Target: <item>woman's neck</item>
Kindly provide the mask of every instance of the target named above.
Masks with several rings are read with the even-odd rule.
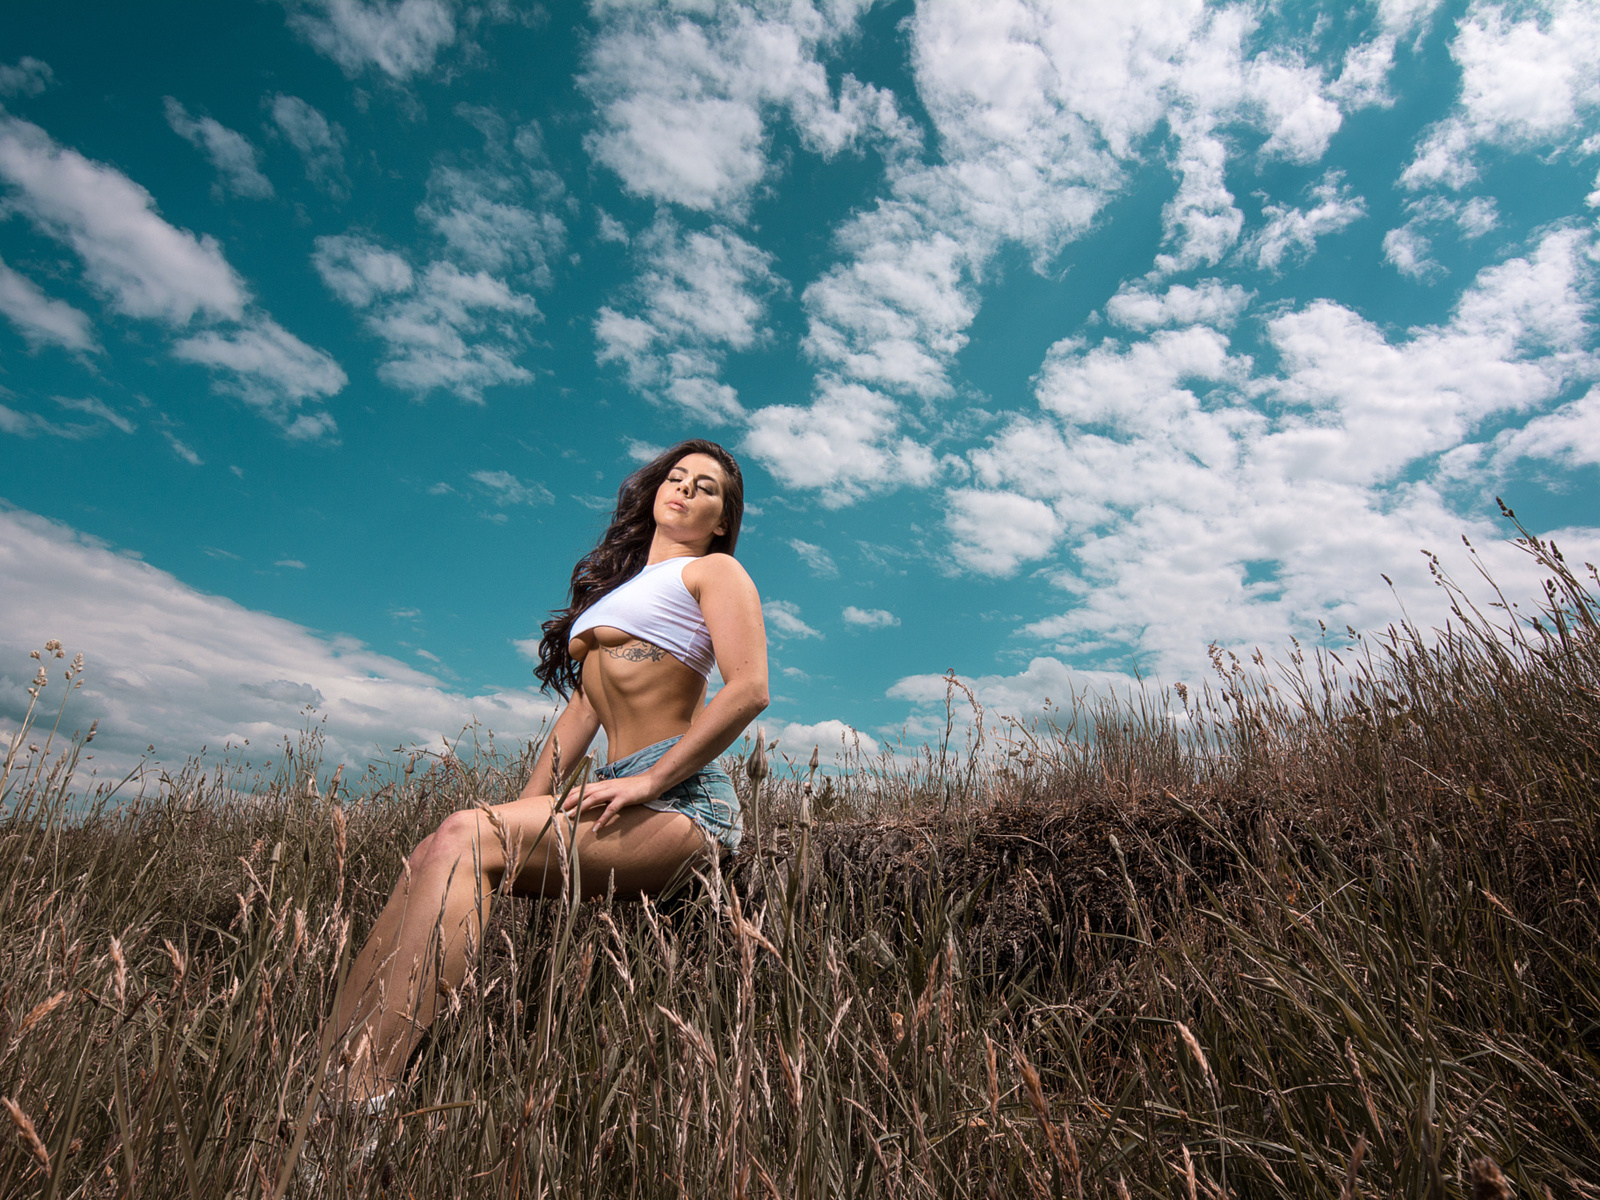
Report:
[[[676,541],[658,529],[655,533],[648,552],[646,565],[652,565],[675,558],[696,558],[705,556],[709,550],[709,538],[705,544],[688,544]]]

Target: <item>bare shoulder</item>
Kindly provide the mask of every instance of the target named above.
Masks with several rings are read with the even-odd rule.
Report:
[[[755,586],[744,566],[733,556],[723,553],[714,553],[697,559],[685,567],[683,573],[684,583],[697,600],[702,600],[707,591],[718,593],[729,592],[748,592],[751,596],[756,594]]]

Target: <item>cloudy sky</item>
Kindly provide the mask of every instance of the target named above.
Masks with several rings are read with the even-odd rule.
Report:
[[[530,687],[528,650],[628,470],[654,447],[708,435],[741,454],[751,503],[740,552],[765,598],[775,686],[766,724],[800,751],[850,725],[873,746],[942,726],[943,672],[953,667],[999,710],[1027,714],[1075,689],[1141,676],[1169,683],[1203,676],[1208,642],[1280,656],[1291,639],[1440,614],[1422,550],[1469,577],[1465,535],[1511,591],[1533,586],[1494,509],[1497,493],[1577,560],[1600,558],[1600,409],[1593,300],[1600,255],[1600,7],[1586,0],[1539,3],[931,0],[536,4],[515,0],[287,0],[249,4],[15,2],[0,35],[0,729],[16,727],[38,644],[53,636],[88,661],[69,725],[101,719],[103,761],[275,740],[313,715],[340,757],[450,736],[474,716],[503,737],[534,729],[550,704]]]

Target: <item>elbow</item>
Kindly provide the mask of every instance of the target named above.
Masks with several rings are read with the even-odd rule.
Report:
[[[752,718],[763,711],[770,705],[770,693],[766,681],[752,687],[748,701]]]

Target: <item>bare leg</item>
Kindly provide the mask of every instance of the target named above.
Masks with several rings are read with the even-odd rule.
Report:
[[[398,1078],[409,1055],[435,1016],[443,984],[458,988],[465,975],[469,954],[479,945],[493,895],[507,868],[507,850],[488,818],[478,809],[452,813],[411,854],[409,879],[403,875],[351,967],[335,1021],[345,1043],[335,1045],[335,1060],[347,1063],[340,1087],[346,1099],[363,1099],[386,1092]],[[612,883],[620,896],[661,890],[686,863],[706,853],[706,840],[688,817],[636,807],[620,813],[597,837],[592,812],[579,821],[577,837],[583,895],[603,894]],[[571,822],[562,815],[560,840],[551,818],[553,798],[541,795],[495,807],[512,853],[521,845],[520,869],[513,886],[518,894],[558,895],[562,890],[561,839],[570,836]]]

